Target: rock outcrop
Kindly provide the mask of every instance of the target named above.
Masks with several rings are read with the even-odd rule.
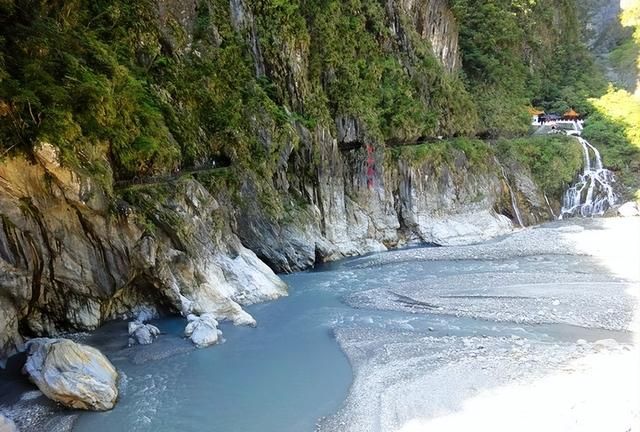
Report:
[[[142,345],[148,345],[152,343],[160,333],[160,330],[155,326],[137,321],[133,321],[128,323],[128,332],[130,337],[129,341],[129,345],[137,344]]]
[[[212,314],[204,314],[200,316],[192,315],[187,316],[188,321],[189,321],[185,329],[185,336],[189,338],[198,348],[203,348],[217,343],[221,340],[222,332],[217,328],[218,323]]]
[[[603,67],[608,79],[632,93],[638,88],[638,73],[637,62],[632,59],[628,62],[612,61],[611,53],[627,41],[632,39],[633,29],[624,27],[620,17],[625,2],[605,0],[586,0],[580,8],[581,17],[585,25],[584,37],[587,44]]]
[[[252,252],[244,247],[231,230],[225,211],[200,183],[187,179],[157,188],[152,187],[135,192],[137,208],[122,201],[113,209],[106,199],[103,189],[90,177],[61,166],[55,148],[45,143],[37,149],[34,162],[20,156],[3,162],[0,169],[0,359],[13,352],[23,344],[22,331],[34,336],[54,335],[63,330],[93,330],[109,319],[134,316],[141,306],[183,315],[213,313],[216,318],[244,325],[256,322],[240,306],[286,295],[286,285]]]
[[[108,319],[134,317],[143,308],[149,316],[159,311],[231,321],[240,325],[255,325],[255,320],[240,307],[286,295],[286,286],[269,267],[286,272],[304,269],[321,262],[419,242],[454,245],[481,241],[509,231],[513,226],[500,207],[507,190],[496,166],[475,166],[459,150],[450,165],[395,156],[383,150],[354,149],[342,152],[328,131],[309,139],[308,145],[319,145],[322,151],[320,169],[314,177],[292,174],[285,163],[280,174],[288,185],[282,196],[297,194],[309,203],[291,210],[289,219],[277,219],[265,213],[261,206],[233,204],[222,190],[215,198],[201,183],[187,178],[157,185],[135,186],[122,193],[123,200],[110,209],[103,191],[92,179],[59,165],[55,149],[46,143],[39,147],[34,163],[18,156],[0,165],[0,353],[7,355],[21,346],[23,335],[45,336],[68,330],[93,330]],[[241,198],[248,203],[259,202],[259,195],[249,180]],[[529,190],[526,195],[537,199],[537,205],[543,202],[536,190]],[[546,208],[531,216],[532,223],[544,215]],[[206,345],[216,337],[205,337]]]
[[[628,32],[624,30],[620,22],[619,16],[622,11],[621,6],[621,2],[617,1],[603,0],[586,0],[583,5],[579,10],[581,18],[584,22],[584,35],[585,41],[589,47],[599,54],[607,54],[615,48],[622,38],[624,38]]]
[[[30,340],[27,345],[28,357],[23,369],[30,379],[49,398],[71,408],[88,410],[103,411],[113,409],[118,396],[117,381],[118,375],[115,369],[108,359],[97,350],[89,346],[81,345],[66,339],[51,339],[41,338]]]
[[[237,231],[244,244],[278,271],[287,272],[304,269],[313,263],[378,251],[413,243],[427,243],[443,245],[457,245],[478,242],[512,231],[515,218],[507,186],[503,180],[500,167],[492,160],[483,166],[473,165],[462,151],[453,150],[453,162],[449,164],[428,160],[420,161],[411,156],[411,147],[404,149],[410,154],[395,158],[391,151],[382,149],[369,152],[366,148],[341,151],[337,142],[326,131],[313,138],[313,145],[322,148],[321,165],[315,178],[307,179],[288,174],[286,191],[304,197],[310,203],[285,221],[277,221],[262,212],[257,207],[241,208],[237,213]],[[525,172],[515,172],[511,187],[517,191],[527,225],[552,218],[544,197]],[[247,200],[256,200],[253,188],[247,187],[244,192]]]
[[[617,213],[619,216],[626,217],[640,216],[640,205],[636,202],[631,201],[622,205],[617,209]]]
[[[92,330],[111,318],[133,319],[141,308],[153,315],[162,312],[192,316],[187,331],[196,345],[207,345],[218,340],[217,320],[228,320],[240,325],[256,325],[242,306],[286,296],[286,286],[273,271],[289,272],[308,268],[316,263],[420,242],[453,245],[481,241],[512,229],[506,186],[495,163],[473,164],[461,150],[452,151],[447,161],[414,155],[396,157],[391,145],[422,140],[424,134],[456,135],[472,130],[459,126],[471,114],[459,101],[467,97],[455,72],[459,69],[458,26],[446,0],[391,0],[371,5],[377,23],[362,22],[362,27],[375,26],[370,42],[378,51],[378,59],[402,76],[393,82],[407,84],[406,99],[419,102],[433,122],[428,131],[421,125],[382,129],[389,122],[363,118],[378,105],[359,110],[325,107],[313,122],[301,119],[326,93],[336,78],[336,65],[328,64],[312,78],[311,34],[313,23],[297,20],[301,33],[296,37],[272,38],[270,23],[258,5],[242,0],[212,4],[207,2],[164,0],[151,3],[144,22],[149,27],[136,42],[136,62],[149,72],[169,58],[190,68],[202,56],[212,68],[221,57],[210,57],[223,45],[234,46],[226,54],[254,64],[257,83],[242,83],[241,95],[258,92],[250,100],[259,104],[235,118],[233,135],[198,123],[205,120],[187,107],[202,106],[200,97],[186,101],[160,84],[151,86],[166,108],[182,107],[173,117],[191,131],[182,137],[196,154],[194,164],[220,153],[232,162],[226,173],[210,183],[186,176],[163,182],[130,185],[113,191],[113,173],[92,174],[62,164],[57,143],[40,142],[27,155],[10,155],[0,163],[0,359],[20,349],[24,337],[56,335],[61,332]],[[530,202],[526,221],[533,223],[549,216],[538,191],[522,180],[521,199]],[[150,328],[135,329],[133,336],[146,343],[154,338]],[[100,154],[93,159],[117,161],[91,143],[87,147]],[[175,144],[177,138],[167,131],[166,141]],[[228,189],[222,178],[234,177]],[[460,95],[453,86],[460,84]]]
[[[419,36],[424,40],[428,40],[434,55],[438,59],[448,72],[454,72],[460,67],[461,62],[458,44],[458,25],[447,0],[399,0],[387,2],[387,10],[391,17],[391,27],[392,31],[403,36],[401,16],[405,14],[410,18],[412,25]]]

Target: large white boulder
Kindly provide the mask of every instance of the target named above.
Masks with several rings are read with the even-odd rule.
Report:
[[[116,370],[110,362],[101,352],[94,348],[79,344],[67,339],[55,339],[40,338],[27,341],[27,351],[28,357],[23,370],[44,394],[51,399],[71,408],[100,411],[111,410],[114,406],[118,396],[117,381],[118,375]]]
[[[217,327],[218,323],[213,314],[207,314],[209,313],[198,316],[192,314],[187,317],[188,321],[189,321],[185,329],[185,336],[189,337],[194,344],[199,348],[206,347],[218,343],[221,338],[222,332]]]
[[[6,417],[1,413],[0,414],[0,432],[18,432],[17,428],[12,420]]]

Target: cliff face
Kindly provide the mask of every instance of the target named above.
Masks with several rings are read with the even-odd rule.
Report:
[[[41,144],[32,162],[18,156],[0,165],[0,318],[0,353],[5,355],[20,347],[23,336],[51,335],[62,331],[95,329],[106,320],[158,312],[186,314],[213,313],[217,318],[250,325],[255,322],[240,306],[286,295],[286,287],[255,253],[277,271],[303,270],[316,262],[376,251],[417,241],[449,245],[481,241],[512,230],[512,222],[497,211],[511,213],[506,185],[497,166],[473,166],[462,151],[449,149],[456,157],[445,163],[421,159],[415,153],[382,155],[364,150],[339,151],[336,139],[327,141],[321,169],[308,185],[301,176],[285,177],[291,193],[303,195],[310,202],[289,212],[288,220],[276,220],[260,209],[254,186],[247,182],[243,199],[249,206],[232,204],[221,189],[219,201],[198,181],[185,178],[162,184],[132,186],[111,209],[103,191],[90,178],[60,166],[54,146]],[[541,195],[529,179],[529,186],[519,190],[531,198],[525,208],[535,208],[540,214],[524,213],[531,224],[548,215],[536,203]]]
[[[286,295],[286,287],[273,272],[306,269],[314,263],[419,242],[453,245],[480,241],[511,230],[514,213],[506,181],[510,182],[528,225],[550,217],[540,191],[521,167],[507,167],[507,181],[489,146],[478,142],[470,146],[435,139],[416,145],[430,136],[469,133],[477,116],[459,77],[458,25],[445,0],[417,0],[303,2],[264,2],[244,0],[164,1],[135,3],[117,2],[107,11],[73,15],[79,23],[66,19],[48,38],[72,42],[76,24],[87,33],[83,19],[109,29],[82,42],[93,49],[62,75],[59,90],[70,94],[56,108],[74,100],[63,117],[33,103],[24,109],[17,100],[0,106],[0,121],[18,118],[26,131],[31,121],[38,123],[34,150],[8,155],[0,165],[0,359],[20,347],[22,338],[75,330],[93,330],[106,320],[149,312],[209,314],[241,324],[255,323],[240,306]],[[210,166],[212,157],[231,166],[151,184],[114,188],[114,179],[170,172],[178,167]],[[131,50],[125,67],[98,40],[123,37],[105,41]],[[49,99],[60,93],[35,89],[32,93]],[[7,59],[9,73],[23,67]],[[34,57],[50,55],[48,50],[35,50]],[[135,21],[130,28],[121,22],[127,17]],[[90,77],[83,87],[76,83]]]
[[[512,222],[502,214],[513,215],[508,194],[508,189],[495,162],[487,159],[481,166],[471,164],[464,152],[454,149],[447,150],[452,156],[450,161],[445,162],[424,157],[415,157],[422,147],[406,147],[396,153],[390,150],[377,152],[370,146],[364,149],[341,151],[338,142],[327,134],[328,141],[324,142],[320,167],[315,176],[307,180],[298,176],[287,176],[288,191],[294,195],[303,197],[306,203],[304,207],[296,209],[290,218],[278,221],[268,217],[256,207],[237,209],[238,234],[246,245],[277,270],[286,272],[304,269],[315,262],[372,252],[417,242],[452,245],[481,241],[512,230]],[[530,212],[524,215],[530,224],[549,217],[548,210],[542,206],[541,194],[529,178],[529,187],[522,187],[521,201],[538,210],[536,214]],[[252,202],[257,197],[247,194],[244,198]]]
[[[217,202],[199,183],[187,180],[168,186],[161,200],[149,192],[139,193],[139,202],[147,211],[135,210],[122,201],[115,210],[109,208],[102,190],[92,180],[60,166],[55,149],[50,144],[43,144],[37,149],[35,162],[18,157],[4,162],[0,168],[0,343],[2,357],[21,345],[21,335],[49,335],[68,330],[94,330],[106,320],[158,311],[187,314],[211,313],[239,324],[255,324],[252,318],[239,306],[287,295],[284,283],[250,251],[246,249],[231,231]],[[144,214],[154,219],[157,229],[146,229],[140,218]]]
[[[590,0],[583,2],[583,7],[580,8],[581,18],[584,23],[584,37],[586,42],[589,47],[599,54],[607,54],[613,50],[628,33],[623,27],[620,21],[620,15],[622,11],[620,1],[602,0]]]
[[[619,86],[633,93],[637,89],[638,66],[637,62],[638,56],[638,48],[633,39],[633,27],[624,27],[621,18],[622,10],[620,1],[591,0],[586,2],[581,10],[581,16],[585,29],[583,36],[589,48],[593,50],[600,64],[606,72],[607,79]]]
[[[433,53],[449,73],[457,71],[460,66],[460,54],[458,50],[458,25],[447,0],[388,0],[387,9],[390,19],[390,23],[393,33],[403,38],[403,25],[408,22],[421,39],[428,41]]]

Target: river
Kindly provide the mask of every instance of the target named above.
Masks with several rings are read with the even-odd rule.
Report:
[[[428,422],[466,410],[465,402],[514,383],[531,385],[583,358],[604,353],[632,353],[636,275],[624,272],[628,266],[609,266],[603,258],[603,242],[614,242],[637,230],[637,220],[616,220],[575,220],[552,223],[480,245],[445,248],[415,248],[372,255],[324,265],[315,270],[284,276],[291,290],[288,298],[247,308],[259,323],[257,328],[222,326],[226,343],[207,349],[195,350],[180,336],[185,323],[176,317],[153,322],[165,333],[152,346],[127,348],[126,323],[112,323],[80,339],[103,350],[122,373],[121,398],[113,412],[80,414],[73,429],[79,432],[126,431],[197,431],[244,432],[363,431],[431,430]],[[638,413],[621,406],[623,423]],[[583,430],[589,416],[576,409],[582,419],[575,424]],[[607,377],[606,382],[619,387],[625,385]],[[618,389],[625,398],[632,387]]]

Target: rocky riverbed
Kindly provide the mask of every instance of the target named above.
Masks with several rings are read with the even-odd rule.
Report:
[[[469,246],[415,248],[366,256],[322,266],[315,271],[285,275],[291,296],[274,302],[251,306],[247,310],[258,321],[257,329],[220,324],[227,342],[209,349],[197,350],[184,336],[185,320],[176,318],[151,321],[162,332],[151,345],[129,345],[127,322],[112,322],[94,334],[77,335],[76,339],[101,349],[118,369],[120,400],[111,412],[82,414],[53,405],[17,373],[15,357],[0,378],[0,412],[13,420],[22,431],[110,431],[116,429],[145,431],[199,430],[242,431],[452,431],[480,425],[497,430],[597,431],[628,430],[638,422],[638,392],[637,308],[640,223],[639,218],[573,219],[519,231],[497,240]]]
[[[421,318],[408,319],[406,329],[348,327],[337,330],[337,338],[354,366],[355,379],[344,407],[322,424],[321,431],[453,431],[476,427],[480,430],[573,431],[629,430],[638,423],[638,367],[640,357],[632,339],[637,330],[638,254],[639,225],[637,219],[589,220],[550,224],[516,233],[496,242],[464,247],[399,251],[352,261],[352,266],[361,270],[386,268],[390,271],[410,264],[422,277],[408,274],[393,283],[347,295],[347,303],[360,309],[403,311],[414,316],[442,316],[439,325],[423,330],[412,325]],[[451,316],[474,318],[473,332],[454,335]]]

